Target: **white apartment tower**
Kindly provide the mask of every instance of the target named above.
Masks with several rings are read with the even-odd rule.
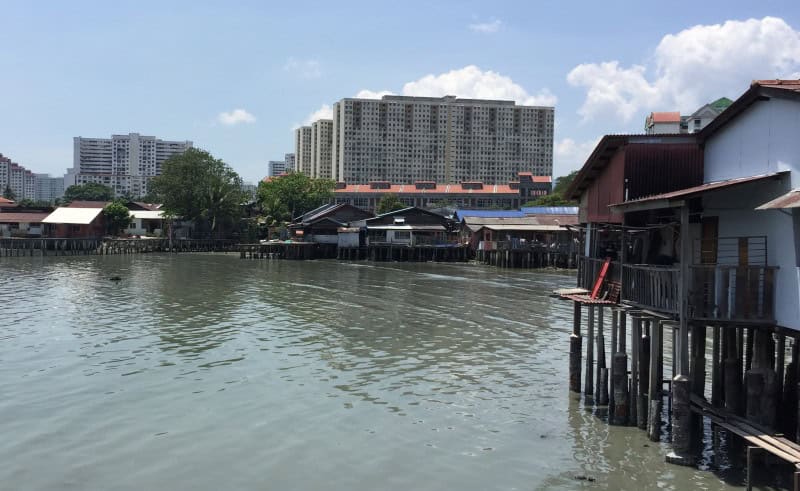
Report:
[[[287,171],[291,171],[295,170],[295,154],[293,153],[287,153],[286,152],[284,161],[285,165],[285,170]]]
[[[127,135],[112,135],[111,139],[74,137],[74,164],[65,177],[64,186],[94,182],[111,187],[116,195],[143,196],[149,192],[147,188],[149,179],[161,174],[161,166],[171,156],[182,153],[193,146],[191,141],[164,141],[152,136],[143,136],[137,133],[131,133]]]
[[[332,168],[332,137],[333,121],[329,119],[322,119],[312,123],[311,140],[312,169],[311,176],[317,178],[333,179]]]
[[[19,164],[11,161],[11,159],[0,154],[0,197],[7,188],[10,188],[14,195],[17,202],[26,199],[35,200],[35,177],[32,172]]]
[[[530,172],[535,175],[552,176],[554,107],[518,106],[514,101],[462,99],[453,96],[435,97],[385,96],[381,99],[345,98],[333,105],[332,172],[337,180],[361,185],[370,181],[389,181],[393,183],[412,183],[416,181],[433,181],[441,183],[456,183],[468,181],[481,181],[487,184],[506,183],[517,179],[519,172]]]
[[[51,203],[63,196],[64,192],[64,177],[52,177],[47,174],[34,174],[35,186],[35,201],[47,202]]]
[[[273,176],[277,176],[286,172],[286,161],[268,161],[268,176],[272,177]]]
[[[295,134],[295,171],[303,173],[311,177],[312,173],[312,126],[303,126],[296,129]]]

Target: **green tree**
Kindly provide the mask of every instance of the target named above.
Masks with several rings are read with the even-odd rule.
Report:
[[[198,231],[207,231],[210,235],[221,234],[225,226],[233,224],[241,215],[241,206],[246,200],[241,188],[242,180],[236,172],[221,160],[215,158],[208,152],[191,147],[184,153],[172,156],[163,163],[161,175],[152,179],[150,183],[151,198],[163,204],[162,209],[167,217],[181,217],[186,220],[193,220]]]
[[[67,203],[78,200],[87,201],[111,201],[114,197],[114,192],[112,188],[98,183],[87,183],[80,185],[70,185],[65,191],[62,200]]]
[[[9,200],[14,201],[16,200],[16,196],[14,192],[11,188],[10,185],[7,185],[4,190],[2,196],[4,198]]]
[[[571,183],[579,171],[576,170],[564,176],[557,178],[551,194],[538,197],[537,199],[530,201],[523,205],[524,207],[537,206],[577,206],[576,202],[565,198],[564,194]]]
[[[393,193],[388,193],[382,196],[376,207],[376,212],[378,215],[401,209],[408,207],[402,203],[397,196]]]
[[[282,222],[287,222],[302,214],[312,210],[332,200],[334,195],[335,181],[328,179],[317,179],[309,177],[304,174],[290,171],[288,174],[260,183],[257,190],[257,200],[269,226],[277,226]]]
[[[131,219],[131,215],[127,207],[120,201],[114,201],[104,207],[103,211],[105,218],[109,234],[113,235],[117,235],[129,225]]]

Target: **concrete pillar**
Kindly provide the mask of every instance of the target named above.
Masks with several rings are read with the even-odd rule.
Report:
[[[666,458],[667,462],[680,465],[690,466],[694,465],[694,459],[691,453],[691,421],[690,398],[690,381],[687,376],[679,374],[672,379],[673,394],[672,431],[672,451]]]

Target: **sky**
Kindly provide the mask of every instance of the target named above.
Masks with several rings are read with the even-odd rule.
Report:
[[[653,110],[690,112],[723,95],[735,100],[754,79],[800,78],[800,1],[621,2],[513,1],[360,2],[166,1],[0,1],[0,152],[35,172],[61,175],[73,164],[73,136],[99,137],[136,132],[170,140],[189,140],[232,166],[247,181],[255,182],[267,174],[267,163],[293,151],[293,128],[329,113],[331,103],[348,96],[377,97],[384,93],[512,99],[522,104],[555,105],[554,172],[555,178],[581,166],[602,134],[643,132],[645,116]]]

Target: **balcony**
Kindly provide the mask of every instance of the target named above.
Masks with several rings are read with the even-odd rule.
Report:
[[[690,266],[689,291],[689,320],[710,322],[721,321],[729,322],[770,324],[775,322],[775,284],[778,268],[773,266],[753,265],[702,264]],[[617,262],[612,262],[605,281],[617,281],[621,282],[620,303],[677,317],[680,311],[679,298],[680,269],[674,266],[640,265],[621,265]],[[592,290],[604,260],[583,257],[579,257],[578,286],[587,290]]]

